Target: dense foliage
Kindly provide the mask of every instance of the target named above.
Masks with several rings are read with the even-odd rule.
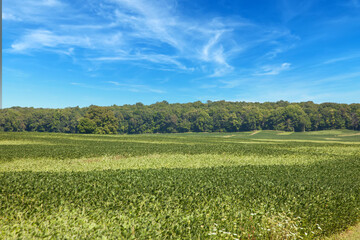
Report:
[[[0,133],[0,239],[60,238],[65,239],[217,239],[311,239],[331,235],[360,221],[360,169],[359,132],[344,130],[315,132],[293,133],[267,131],[226,134],[222,133],[123,135],[115,136],[38,133]]]
[[[360,130],[360,104],[342,104],[330,103],[316,104],[312,102],[290,103],[285,101],[258,103],[236,102],[227,102],[223,101],[202,103],[198,102],[183,104],[170,104],[165,101],[146,106],[141,104],[105,107],[92,106],[84,108],[46,109],[24,108],[16,107],[0,110],[0,131],[29,131],[75,133],[101,133],[105,134],[126,133],[160,133],[193,132],[232,132],[258,130],[310,131],[333,129],[343,129]]]

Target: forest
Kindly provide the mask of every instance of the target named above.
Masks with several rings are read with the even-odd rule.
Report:
[[[179,103],[171,104],[165,101],[149,105],[138,103],[130,105],[104,107],[92,105],[84,108],[74,107],[59,109],[32,108],[14,107],[0,110],[0,131],[11,132],[20,132],[24,131],[35,132],[47,132],[101,134],[122,134],[161,133],[208,132],[234,132],[258,130],[270,130],[293,131],[299,132],[335,129],[341,129],[360,130],[360,104],[350,104],[326,103],[316,104],[310,101],[298,103],[292,103],[285,101],[257,103],[247,102],[208,101],[204,103],[199,101],[191,103]]]

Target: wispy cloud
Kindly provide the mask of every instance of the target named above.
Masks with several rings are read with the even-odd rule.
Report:
[[[200,22],[193,19],[187,19],[176,14],[175,7],[175,1],[161,1],[157,2],[136,0],[130,1],[117,0],[116,2],[119,6],[116,12],[117,22],[129,28],[128,37],[136,42],[140,40],[148,47],[154,48],[161,47],[173,53],[166,58],[160,53],[155,59],[162,59],[168,62],[172,63],[180,69],[187,69],[193,70],[194,68],[181,63],[179,59],[186,59],[193,62],[200,62],[212,64],[214,69],[214,76],[222,75],[232,69],[227,59],[235,46],[225,46],[228,40],[222,39],[223,33],[235,31],[230,27],[235,27],[237,23],[226,24],[217,19],[215,19],[209,23]],[[154,59],[154,53],[149,54],[141,50],[141,54],[137,54],[140,60],[149,60]],[[149,55],[148,59],[143,55]],[[132,11],[131,15],[126,13]],[[135,57],[132,54],[131,58]]]
[[[15,42],[11,46],[13,52],[22,52],[35,49],[41,49],[48,48],[55,49],[61,47],[61,48],[66,47],[72,46],[83,47],[91,47],[91,43],[89,38],[85,37],[71,36],[61,35],[57,35],[50,31],[46,30],[40,30],[36,30],[30,31],[23,36],[22,38]]]
[[[165,91],[159,89],[155,89],[150,87],[146,85],[136,84],[132,84],[122,83],[114,81],[108,81],[107,83],[114,85],[121,88],[123,90],[125,90],[133,92],[144,92],[161,93],[165,93]]]
[[[116,56],[100,57],[95,58],[91,58],[90,60],[102,62],[106,62],[127,61],[145,61],[155,63],[160,65],[169,66],[175,66],[177,69],[189,71],[193,71],[195,69],[184,66],[177,58],[177,56],[170,56],[162,54],[148,54],[136,53],[132,54],[127,52],[119,52]]]
[[[50,7],[56,6],[60,6],[63,4],[59,1],[55,0],[41,0],[43,1],[39,1],[40,6],[41,4],[45,6],[52,6]]]
[[[38,66],[48,75],[54,74],[54,80],[69,85],[72,80],[73,88],[87,88],[101,91],[104,99],[110,96],[110,92],[119,97],[127,100],[128,96],[155,96],[149,102],[162,98],[176,98],[183,101],[202,95],[233,99],[235,95],[252,91],[247,97],[276,93],[286,85],[287,93],[296,94],[290,88],[306,90],[305,98],[328,91],[333,94],[341,84],[353,90],[358,85],[359,75],[356,71],[360,56],[358,45],[360,17],[359,12],[359,0],[330,1],[324,6],[320,0],[279,0],[271,3],[264,1],[261,11],[249,1],[234,1],[225,5],[220,1],[215,1],[211,4],[201,4],[197,1],[158,0],[3,0],[3,20],[5,68],[21,69],[30,75],[26,79],[36,84],[41,81]],[[24,79],[9,71],[5,71],[10,79]],[[318,93],[310,92],[310,88],[321,88]],[[175,92],[181,92],[184,97],[177,97]]]
[[[216,84],[204,84],[199,87],[202,89],[209,89],[218,88],[218,85]]]
[[[138,62],[147,63],[164,70],[177,70],[191,72],[196,71],[202,71],[209,77],[222,77],[234,71],[233,59],[249,49],[282,39],[294,38],[288,30],[281,28],[277,29],[273,27],[269,30],[266,26],[260,26],[248,20],[238,17],[229,17],[225,18],[215,17],[211,19],[193,18],[183,15],[177,11],[177,2],[173,0],[148,1],[142,0],[107,0],[103,2],[89,1],[82,7],[88,11],[79,11],[68,4],[55,0],[44,0],[40,1],[22,0],[6,0],[4,6],[5,18],[20,18],[29,23],[37,23],[37,27],[29,29],[23,29],[12,44],[10,49],[12,53],[28,53],[32,51],[49,51],[61,54],[79,54],[78,48],[87,50],[85,54],[76,56],[86,61],[105,62]],[[74,18],[64,17],[64,12]],[[267,72],[269,74],[276,74],[276,70]]]
[[[357,54],[349,54],[351,55],[341,57],[335,58],[330,59],[324,62],[324,64],[330,64],[340,62],[351,60],[355,59],[360,58],[360,54],[359,53]]]
[[[87,84],[86,83],[72,82],[70,83],[71,85],[80,87],[93,89],[108,90],[125,91],[129,92],[142,93],[155,93],[160,94],[165,93],[165,91],[158,89],[153,88],[149,86],[140,84],[132,84],[122,83],[114,81],[106,81],[105,83],[109,84],[107,85],[109,86],[99,86]]]
[[[262,67],[262,71],[259,72],[254,74],[254,75],[259,76],[273,75],[277,75],[284,71],[289,70],[291,66],[291,64],[289,63],[283,63],[279,66],[266,66]]]
[[[343,84],[345,80],[346,81],[349,80],[358,79],[360,76],[360,72],[349,72],[351,73],[339,74],[334,76],[322,78],[313,79],[311,82],[311,84],[315,85],[319,85],[333,83],[339,83]]]
[[[283,17],[285,21],[289,21],[303,14],[311,8],[311,6],[317,1],[312,0],[292,1],[285,0],[281,0],[282,4],[282,6],[283,12],[282,10]]]
[[[12,15],[14,14],[3,12],[2,15],[2,20],[13,21],[20,21],[23,20],[19,17]]]
[[[3,13],[3,19],[8,20],[13,20],[20,21],[18,20],[26,21],[30,23],[35,23],[33,22],[42,23],[46,23],[44,24],[50,23],[55,20],[64,19],[59,13],[65,10],[70,10],[64,3],[57,0],[39,0],[35,1],[31,0],[3,0],[3,11],[5,14],[5,19]]]

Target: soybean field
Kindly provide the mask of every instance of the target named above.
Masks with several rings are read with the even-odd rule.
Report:
[[[360,222],[360,132],[347,130],[324,131],[299,133],[275,131],[259,131],[232,133],[197,133],[122,135],[90,135],[51,133],[0,132],[0,239],[32,239],[37,238],[54,239],[177,239],[325,239],[339,233]]]

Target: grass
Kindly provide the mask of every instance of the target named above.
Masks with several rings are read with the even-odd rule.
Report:
[[[348,230],[332,236],[326,239],[329,240],[359,240],[360,238],[360,224],[358,224],[358,225],[350,227]]]
[[[7,239],[51,238],[158,239],[299,239],[330,238],[356,236],[358,226],[342,234],[341,232],[358,223],[360,218],[360,136],[356,132],[345,130],[286,134],[275,131],[267,131],[235,133],[202,133],[106,136],[38,133],[0,133],[0,238]]]

